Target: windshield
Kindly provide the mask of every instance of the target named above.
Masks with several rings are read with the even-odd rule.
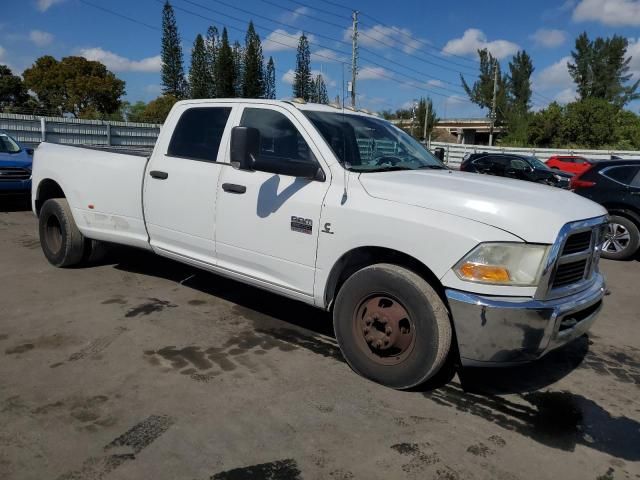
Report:
[[[535,156],[531,156],[527,158],[530,164],[531,164],[533,168],[540,170],[549,170],[549,167],[539,159]]]
[[[10,137],[5,133],[0,132],[0,153],[17,153],[21,151],[20,146]]]
[[[318,130],[343,166],[351,171],[370,172],[397,170],[437,169],[447,168],[422,145],[410,136],[387,121],[358,115],[328,112],[308,111],[302,111]]]

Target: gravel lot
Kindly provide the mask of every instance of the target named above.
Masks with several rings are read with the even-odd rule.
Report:
[[[35,218],[20,200],[0,200],[0,479],[375,479],[640,479],[640,280],[640,262],[602,262],[612,292],[592,333],[531,366],[513,369],[465,370],[441,387],[423,391],[395,392],[355,376],[341,358],[326,313],[138,250],[116,250],[104,265],[66,270],[51,268],[40,251]]]

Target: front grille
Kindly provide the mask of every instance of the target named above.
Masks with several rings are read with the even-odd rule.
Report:
[[[555,276],[553,281],[552,288],[560,288],[580,281],[584,279],[588,262],[587,258],[573,262],[565,263],[558,265]]]
[[[27,180],[31,177],[31,173],[28,169],[16,167],[0,167],[0,181],[6,181]]]
[[[591,229],[588,231],[580,232],[569,236],[562,251],[562,255],[568,255],[578,253],[587,250],[591,247],[592,233]]]

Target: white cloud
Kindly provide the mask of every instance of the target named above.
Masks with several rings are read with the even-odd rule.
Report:
[[[118,72],[126,71],[143,72],[159,72],[161,68],[161,59],[160,55],[146,58],[139,60],[132,60],[118,55],[98,47],[96,48],[88,48],[79,50],[79,54],[87,59],[101,62],[109,69]]]
[[[387,70],[382,67],[364,67],[360,69],[359,68],[357,78],[359,80],[370,80],[389,79],[390,74]]]
[[[567,36],[567,32],[562,30],[554,29],[548,29],[540,28],[533,34],[530,37],[534,42],[537,46],[548,48],[554,48],[559,46],[565,43]]]
[[[561,104],[566,104],[575,101],[577,97],[577,93],[574,87],[570,87],[560,91],[554,98],[555,101]]]
[[[37,0],[36,5],[37,9],[41,12],[45,12],[46,11],[51,7],[57,4],[64,2],[66,0]]]
[[[307,15],[310,13],[310,9],[304,6],[301,6],[290,12],[285,13],[281,16],[281,20],[287,22],[291,23],[296,21],[299,17]]]
[[[162,89],[163,89],[162,85],[156,84],[149,84],[144,87],[144,91],[148,93],[158,95],[162,93]]]
[[[44,31],[36,30],[31,30],[29,34],[29,40],[34,44],[39,47],[44,47],[52,43],[54,38],[52,34]]]
[[[573,81],[569,73],[567,65],[568,62],[572,61],[572,57],[566,56],[555,63],[545,68],[539,73],[535,77],[533,81],[533,89],[546,90],[554,88],[560,88],[567,89],[573,85]]]
[[[319,70],[311,70],[311,74],[314,79],[318,75],[322,75],[326,85],[329,87],[333,87],[337,86],[336,81],[331,78],[326,72],[322,72]],[[295,78],[295,71],[292,69],[290,69],[282,75],[281,79],[285,84],[293,85]]]
[[[393,48],[399,48],[406,53],[412,53],[420,47],[421,42],[409,29],[392,26],[376,25],[370,28],[359,29],[358,41],[362,46],[381,49],[390,47]],[[351,41],[352,33],[352,28],[347,28],[343,34],[344,41]]]
[[[351,60],[332,50],[325,48],[312,51],[311,56],[311,61],[316,62],[322,63],[331,62],[345,62]]]
[[[445,83],[442,81],[437,79],[433,79],[426,82],[426,84],[427,87],[441,87],[439,88],[445,87]]]
[[[630,73],[633,75],[633,79],[636,80],[640,79],[640,37],[636,38],[629,38],[629,45],[627,51],[627,55],[631,57],[631,60],[629,65],[630,69]]]
[[[270,51],[277,51],[294,50],[298,47],[299,39],[303,32],[299,31],[294,33],[290,33],[283,29],[276,29],[268,35],[262,43],[263,51],[267,52]],[[315,41],[315,37],[310,34],[305,34],[309,42],[312,43]]]
[[[477,55],[477,50],[486,48],[498,59],[502,59],[517,52],[521,48],[518,44],[505,40],[498,40],[488,41],[486,35],[479,29],[472,28],[466,30],[461,38],[457,38],[449,41],[443,48],[443,53],[447,54],[466,55]]]
[[[640,26],[640,1],[636,0],[581,0],[573,12],[572,19],[577,22],[594,21],[610,26]]]

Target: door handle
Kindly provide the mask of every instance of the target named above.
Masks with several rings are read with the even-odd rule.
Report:
[[[168,174],[167,172],[159,171],[150,171],[150,176],[155,179],[159,179],[164,180],[168,178]]]
[[[242,185],[228,183],[224,183],[222,186],[223,190],[226,192],[237,194],[244,194],[246,191],[246,186]]]
[[[640,191],[634,191],[630,192],[631,194],[632,195],[640,195]]]

